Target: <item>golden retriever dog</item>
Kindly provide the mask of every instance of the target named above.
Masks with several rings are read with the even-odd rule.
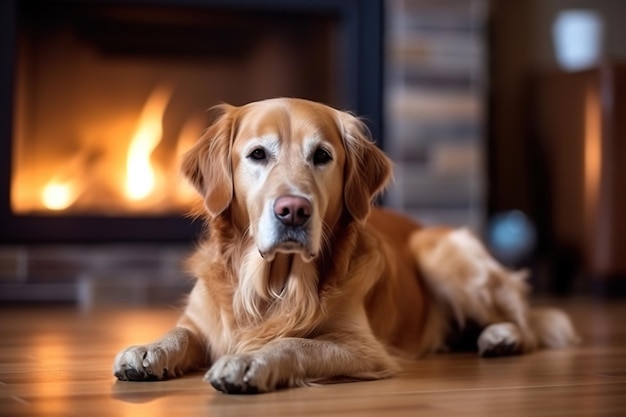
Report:
[[[182,172],[203,198],[208,235],[188,263],[197,280],[177,325],[156,342],[123,350],[115,358],[114,373],[119,380],[158,380],[180,376],[189,371],[208,368],[205,377],[216,389],[225,393],[258,393],[315,383],[386,378],[398,371],[403,358],[416,358],[432,352],[454,350],[461,335],[474,334],[472,344],[482,357],[526,353],[542,347],[565,347],[579,340],[568,317],[559,310],[529,308],[525,273],[508,270],[493,259],[476,237],[466,229],[426,228],[401,215],[372,206],[375,199],[391,178],[391,161],[373,143],[364,124],[354,115],[317,103],[299,99],[280,98],[256,102],[240,107],[218,105],[216,119],[182,161]]]

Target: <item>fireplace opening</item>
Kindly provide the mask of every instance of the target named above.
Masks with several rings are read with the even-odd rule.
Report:
[[[0,2],[0,301],[70,301],[87,308],[102,303],[127,303],[176,302],[189,288],[180,265],[203,226],[187,216],[192,192],[178,175],[178,157],[196,140],[208,124],[210,106],[223,102],[239,105],[255,100],[279,96],[308,98],[364,115],[375,138],[382,141],[382,0],[5,0]]]
[[[185,217],[195,194],[177,173],[180,156],[191,146],[207,126],[210,106],[224,102],[239,105],[256,100],[280,96],[307,98],[366,115],[375,133],[380,132],[380,20],[380,2],[368,0],[356,2],[326,1],[281,2],[273,1],[133,1],[23,0],[4,3],[7,40],[0,51],[13,70],[11,84],[4,87],[12,97],[8,126],[1,126],[0,146],[8,158],[7,178],[0,176],[6,195],[0,195],[1,240],[11,242],[55,242],[189,240],[200,227]]]

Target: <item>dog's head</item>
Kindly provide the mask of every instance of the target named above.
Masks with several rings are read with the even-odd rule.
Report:
[[[214,108],[216,119],[197,143],[185,156],[182,163],[182,171],[202,196],[209,218],[228,215],[234,227],[250,232],[262,257],[272,260],[277,252],[299,253],[305,261],[309,261],[319,254],[324,237],[345,214],[355,221],[364,221],[369,213],[373,199],[386,185],[391,175],[391,161],[371,142],[366,126],[354,116],[318,103],[297,99],[280,98],[256,102],[240,107],[221,105]]]

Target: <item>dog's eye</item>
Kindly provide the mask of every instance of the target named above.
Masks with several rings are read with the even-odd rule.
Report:
[[[267,159],[267,156],[265,150],[261,148],[257,148],[252,151],[248,156],[248,158],[249,158],[256,161],[263,161]]]
[[[313,161],[314,165],[324,165],[328,163],[332,160],[332,158],[329,152],[322,148],[318,148],[315,152],[313,156]]]

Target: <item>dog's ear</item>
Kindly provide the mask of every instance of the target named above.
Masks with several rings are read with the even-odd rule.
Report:
[[[197,142],[182,158],[181,167],[182,174],[191,183],[204,199],[205,207],[211,217],[215,217],[227,209],[233,199],[233,186],[231,162],[231,148],[233,136],[235,107],[223,104],[211,108],[210,110],[213,120],[208,128]]]
[[[346,208],[353,218],[359,221],[365,220],[369,213],[374,199],[385,187],[391,179],[392,173],[392,164],[389,158],[372,142],[369,130],[363,122],[348,112],[339,112],[339,125],[346,153],[346,165],[344,171],[344,197]]]

